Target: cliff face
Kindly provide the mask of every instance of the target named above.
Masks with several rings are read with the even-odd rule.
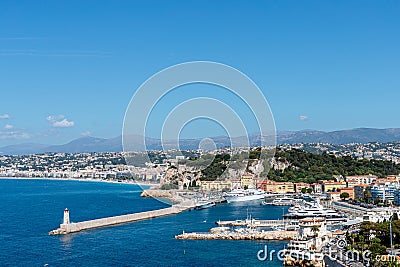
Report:
[[[162,179],[161,184],[168,184],[172,183],[178,179],[178,169],[176,168],[168,168],[163,178]]]
[[[188,187],[192,181],[197,181],[200,177],[200,172],[195,169],[191,167],[188,167],[184,165],[180,165],[178,168],[172,167],[167,170],[162,180],[160,181],[161,185],[164,184],[178,184],[180,189],[182,189]]]

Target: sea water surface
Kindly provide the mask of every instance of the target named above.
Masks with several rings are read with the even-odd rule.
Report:
[[[254,218],[267,219],[277,219],[282,217],[282,207],[262,206],[256,203],[222,204],[208,209],[188,211],[175,215],[109,227],[100,228],[62,236],[49,236],[48,232],[59,227],[66,207],[70,210],[70,219],[74,222],[156,209],[167,207],[167,205],[154,199],[140,197],[141,187],[136,185],[75,181],[16,179],[0,179],[0,266],[283,266],[274,253],[272,261],[259,261],[256,253],[267,245],[269,253],[273,250],[279,251],[287,242],[280,241],[268,242],[257,241],[201,240],[175,240],[174,236],[183,232],[205,232],[216,226],[214,221],[225,220],[244,219],[250,213]]]

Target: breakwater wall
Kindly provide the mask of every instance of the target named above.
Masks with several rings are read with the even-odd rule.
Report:
[[[228,232],[212,233],[183,233],[174,237],[177,239],[190,240],[216,240],[220,239],[225,240],[292,240],[297,238],[297,231],[276,231],[254,232],[246,232],[238,233],[240,232],[226,231]]]
[[[188,207],[178,206],[174,206],[166,208],[157,210],[136,213],[103,218],[93,220],[78,222],[69,222],[65,223],[65,218],[64,223],[60,225],[60,228],[49,232],[50,235],[67,234],[81,231],[96,228],[109,226],[149,219],[154,218],[175,214],[179,213],[189,208]]]

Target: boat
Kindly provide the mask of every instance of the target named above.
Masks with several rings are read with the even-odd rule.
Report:
[[[236,202],[251,201],[264,199],[265,195],[266,195],[265,191],[258,189],[246,189],[248,190],[240,189],[235,189],[231,191],[224,194],[223,196],[226,200],[229,203]]]
[[[294,203],[294,199],[289,197],[282,197],[278,198],[275,198],[277,199],[273,200],[271,204],[277,206],[290,206]]]
[[[270,228],[274,231],[283,231],[286,229],[282,226],[275,226],[277,225],[273,226]]]
[[[326,208],[321,205],[318,200],[317,201],[313,203],[307,202],[302,206],[295,206],[289,209],[287,214],[284,214],[284,218],[287,219],[300,219],[312,217],[324,217],[327,221],[331,222],[338,221],[347,221],[347,218],[343,217],[340,213],[332,209]]]
[[[201,210],[199,209],[204,209],[209,208],[216,205],[215,202],[205,199],[201,200],[199,200],[196,205],[195,208],[196,209]]]

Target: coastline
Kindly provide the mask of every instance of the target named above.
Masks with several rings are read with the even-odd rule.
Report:
[[[65,178],[45,177],[6,177],[0,176],[0,179],[21,180],[46,180],[67,181],[71,181],[92,182],[110,183],[119,184],[124,184],[137,185],[143,187],[145,186],[150,188],[143,188],[143,190],[148,189],[157,189],[159,188],[159,184],[154,183],[150,183],[133,181],[122,181],[106,180],[94,178]]]

